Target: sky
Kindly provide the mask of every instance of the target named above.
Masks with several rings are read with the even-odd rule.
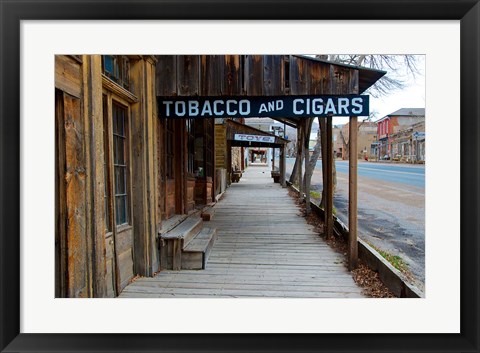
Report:
[[[373,112],[373,111],[377,112],[377,117],[371,121],[375,121],[401,108],[425,108],[425,56],[421,55],[417,55],[417,66],[419,73],[414,76],[406,74],[406,70],[402,70],[396,75],[389,74],[392,78],[397,77],[404,81],[407,85],[404,89],[394,91],[388,95],[380,98],[375,98],[370,95],[370,111]],[[348,117],[333,117],[333,125],[338,125],[347,123],[349,119]],[[363,117],[359,117],[359,121],[361,121]],[[388,70],[386,75],[389,75]]]

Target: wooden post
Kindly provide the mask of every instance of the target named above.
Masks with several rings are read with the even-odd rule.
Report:
[[[106,297],[106,287],[105,268],[106,270],[105,254],[104,191],[104,169],[103,140],[103,106],[101,93],[102,89],[101,68],[101,56],[97,55],[83,56],[84,68],[84,99],[85,141],[89,143],[85,150],[86,163],[90,163],[86,167],[89,171],[85,180],[85,189],[78,192],[79,195],[85,191],[92,190],[86,193],[86,198],[88,217],[86,221],[86,233],[92,236],[87,238],[87,273],[79,273],[80,277],[88,277],[92,284],[89,295],[95,297]],[[76,207],[75,214],[81,214],[83,207]],[[70,218],[67,223],[73,224]],[[74,253],[79,254],[79,248]],[[74,240],[70,244],[77,244]],[[76,158],[76,162],[82,160]],[[75,129],[76,134],[80,133]],[[78,170],[73,168],[70,170]]]
[[[226,169],[227,175],[227,185],[231,185],[232,181],[232,150],[231,142],[227,140],[227,164]]]
[[[308,177],[308,176],[310,172],[310,168],[309,159],[310,159],[309,152],[309,143],[310,133],[308,124],[308,120],[305,119],[304,122],[304,141],[303,139],[304,147],[305,172],[304,185],[305,183],[305,192],[306,210],[306,214],[310,214],[311,210],[310,201],[310,181]]]
[[[298,175],[297,179],[298,181],[299,197],[300,201],[303,201],[303,173],[302,169],[303,157],[303,145],[302,141],[303,137],[303,124],[299,123],[298,127],[297,140],[297,158],[299,158],[298,168],[297,171]]]
[[[326,193],[325,214],[326,228],[327,238],[333,238],[333,153],[332,149],[333,145],[332,136],[332,116],[327,116],[326,133],[326,167],[326,172],[327,176],[326,181]]]
[[[273,146],[272,151],[272,171],[275,171],[275,149]]]
[[[281,150],[280,171],[280,178],[282,187],[286,187],[286,144],[283,144]]]
[[[350,117],[349,136],[349,210],[348,214],[349,218],[348,257],[349,271],[357,268],[358,255],[357,232],[357,157],[357,136],[358,130],[357,126],[358,120],[356,116]]]

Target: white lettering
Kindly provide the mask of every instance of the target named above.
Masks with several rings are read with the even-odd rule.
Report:
[[[213,103],[214,114],[217,115],[223,115],[224,113],[224,111],[222,110],[219,111],[218,109],[218,105],[222,105],[225,103],[221,100],[215,100]]]
[[[347,115],[349,114],[348,111],[349,102],[348,98],[339,98],[338,101],[338,112],[336,112],[340,115],[344,114]],[[344,110],[344,113],[342,113],[342,110]]]
[[[323,101],[321,98],[317,98],[312,100],[312,113],[315,114],[319,114],[319,115],[323,113]]]
[[[334,115],[336,114],[336,110],[333,99],[329,98],[327,101],[327,102],[324,113],[326,114],[330,114]]]
[[[275,102],[271,101],[273,102],[268,102],[268,111],[274,111],[275,109]]]
[[[295,99],[293,102],[293,110],[294,114],[302,114],[304,113],[304,109],[300,110],[297,108],[297,103],[299,103],[304,104],[304,100],[302,99]]]
[[[197,116],[199,113],[199,102],[197,101],[190,101],[188,102],[189,110],[189,116]]]
[[[175,112],[177,116],[184,116],[186,112],[186,105],[184,101],[179,101],[175,102]],[[180,111],[179,107],[181,106],[182,110]]]
[[[282,110],[284,106],[284,104],[282,100],[277,100],[276,103],[276,108],[277,112],[278,110]]]
[[[259,114],[263,112],[267,112],[267,109],[266,104],[262,103],[259,110]]]
[[[203,116],[208,113],[211,117],[213,115],[212,110],[209,100],[205,101],[202,110],[201,115]]]
[[[170,115],[170,105],[173,104],[173,101],[164,101],[163,103],[166,107],[166,117],[169,117]]]
[[[231,110],[231,104],[235,104],[236,106],[237,102],[234,100],[228,100],[227,103],[227,115],[233,115],[237,114],[237,110]]]
[[[239,103],[239,111],[241,115],[246,115],[250,114],[250,101],[246,100],[241,100]]]
[[[353,114],[358,114],[362,113],[362,99],[361,97],[357,97],[352,99],[352,105],[356,107],[358,109],[353,109],[351,110]]]

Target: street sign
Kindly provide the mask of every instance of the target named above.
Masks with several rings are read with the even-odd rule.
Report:
[[[369,116],[369,95],[316,95],[314,96],[264,96],[224,97],[220,96],[210,97],[158,97],[159,116],[166,118],[206,118],[213,117],[217,118],[234,117],[297,117],[301,118],[330,116]]]
[[[240,134],[235,134],[234,139],[234,140],[239,141],[259,142],[268,143],[275,143],[275,137],[273,136],[256,135]]]

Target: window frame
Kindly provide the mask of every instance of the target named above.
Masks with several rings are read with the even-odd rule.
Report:
[[[108,90],[103,89],[103,96],[107,96],[107,115],[104,114],[104,124],[106,117],[107,123],[106,130],[104,125],[104,132],[107,131],[108,143],[104,142],[104,146],[109,149],[103,151],[108,155],[104,159],[108,161],[108,168],[104,169],[108,174],[107,181],[108,179],[109,201],[109,221],[111,225],[111,230],[106,233],[107,238],[112,236],[114,229],[117,233],[132,227],[132,222],[133,218],[132,211],[132,194],[131,171],[132,152],[130,140],[131,136],[131,108],[129,103]],[[126,209],[125,211],[126,223],[117,224],[117,213],[116,209],[117,203],[117,197],[115,187],[114,143],[113,120],[113,108],[115,104],[125,110],[125,123],[124,131],[126,135],[126,140],[124,144],[124,153],[126,169],[126,183],[125,187],[126,195]]]

